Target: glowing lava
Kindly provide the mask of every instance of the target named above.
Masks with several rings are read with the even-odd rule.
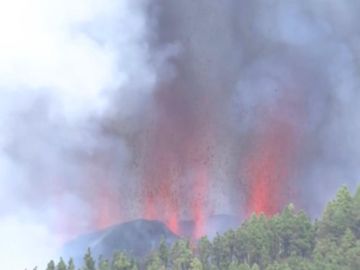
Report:
[[[194,190],[192,207],[192,211],[195,225],[193,235],[193,239],[198,239],[203,236],[204,236],[205,232],[204,228],[206,221],[206,211],[205,209],[207,192],[208,188],[208,175],[206,166],[202,166],[196,173],[194,186]]]
[[[256,141],[253,152],[250,157],[247,168],[247,182],[249,186],[249,193],[247,203],[247,211],[249,215],[254,212],[258,214],[261,213],[268,215],[272,215],[280,210],[288,200],[290,194],[288,178],[289,178],[291,162],[293,158],[295,147],[295,134],[294,127],[289,123],[275,119],[271,119],[255,140]]]

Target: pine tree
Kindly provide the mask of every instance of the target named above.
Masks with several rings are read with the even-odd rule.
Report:
[[[48,264],[46,270],[55,270],[56,268],[55,269],[55,264],[53,260],[51,260]]]
[[[83,270],[96,270],[95,262],[92,256],[91,250],[92,249],[88,248],[86,253],[84,257],[84,263]]]
[[[215,265],[219,268],[222,269],[227,269],[232,261],[235,254],[235,247],[236,245],[235,232],[231,230],[222,235],[218,235],[214,238],[212,246],[212,256],[214,260]]]
[[[169,249],[164,238],[162,237],[160,241],[159,250],[159,258],[161,259],[162,265],[164,265],[166,268],[168,265],[170,253]]]
[[[352,197],[349,191],[346,187],[343,187],[337,192],[335,200],[334,200],[328,204],[324,212],[322,219],[319,223],[319,227],[318,234],[319,238],[331,238],[339,242],[341,238],[345,232],[347,228],[351,228],[353,223],[353,218],[352,214],[353,208],[353,204]]]
[[[67,270],[67,266],[62,257],[61,257],[58,264],[57,263],[56,270]]]
[[[75,270],[75,266],[74,262],[72,258],[70,258],[68,264],[67,270]]]
[[[185,240],[181,239],[177,241],[176,241],[171,251],[171,256],[173,264],[172,266],[174,270],[178,270],[189,269],[193,256],[192,255],[192,251],[191,251],[189,242]]]
[[[205,270],[210,268],[211,261],[212,245],[212,244],[207,237],[208,236],[205,236],[201,238],[198,243],[198,248],[199,258]]]
[[[149,263],[148,261],[146,268],[148,270],[164,270],[167,268],[163,265],[162,261],[159,256],[157,252],[150,257]]]
[[[265,269],[268,270],[292,270],[288,265],[287,263],[282,263],[275,262],[275,263],[270,265]],[[294,268],[297,270],[300,270],[298,269]],[[309,270],[308,268],[307,270]]]
[[[118,252],[114,254],[114,255],[112,263],[112,270],[133,270],[137,269],[136,263],[128,258],[125,253],[121,252]]]
[[[272,231],[274,232],[273,246],[271,254],[272,259],[286,258],[290,256],[297,256],[310,257],[313,251],[315,244],[315,230],[309,218],[302,212],[296,212],[294,207],[291,203],[283,210],[281,214],[273,217],[270,221]]]
[[[351,227],[354,234],[357,238],[358,239],[360,239],[360,186],[359,186],[353,198],[352,212],[351,215],[353,218],[353,222]]]
[[[238,269],[237,267],[237,270],[251,270],[251,267],[249,265],[245,263],[246,264],[240,264]]]
[[[103,258],[101,255],[98,260],[98,269],[101,270],[110,270],[110,266],[108,260]]]
[[[243,224],[236,232],[235,256],[239,262],[247,263],[250,265],[257,263],[262,267],[266,266],[270,261],[273,250],[273,233],[271,230],[270,224],[267,218],[263,215],[258,215],[260,216],[253,215],[246,221]]]
[[[202,264],[200,260],[198,258],[194,257],[191,262],[190,267],[191,270],[202,270],[204,269]]]
[[[251,270],[251,267],[247,264],[240,264],[233,261],[229,266],[228,270]]]

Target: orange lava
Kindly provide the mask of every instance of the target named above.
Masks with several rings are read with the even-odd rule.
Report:
[[[202,166],[196,173],[195,178],[194,188],[193,201],[191,206],[195,225],[193,236],[194,239],[198,239],[203,236],[204,236],[205,232],[206,216],[205,202],[207,194],[208,186],[207,188],[208,182],[208,174],[206,166]]]
[[[248,214],[255,213],[259,214],[272,215],[280,210],[290,199],[289,180],[291,164],[296,146],[296,139],[294,127],[289,123],[276,119],[269,119],[267,125],[261,133],[255,139],[255,145],[247,166],[247,173],[249,193],[247,201],[247,210]]]

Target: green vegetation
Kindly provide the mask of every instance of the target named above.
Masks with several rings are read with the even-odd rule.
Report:
[[[294,205],[289,205],[280,213],[269,218],[263,215],[253,215],[236,230],[230,230],[221,235],[217,235],[211,242],[206,236],[199,240],[196,245],[192,245],[188,240],[180,239],[171,246],[167,246],[164,240],[146,259],[137,261],[121,252],[115,253],[111,261],[100,258],[97,263],[92,257],[90,249],[85,253],[83,267],[79,270],[133,270],[137,269],[154,270],[165,270],[169,269],[178,270],[261,270],[360,270],[360,187],[353,197],[347,188],[343,187],[338,192],[335,199],[329,203],[325,210],[321,220],[313,222],[303,212],[295,210]],[[75,269],[72,259],[67,265],[61,257],[59,262],[50,261],[46,270],[71,270]]]

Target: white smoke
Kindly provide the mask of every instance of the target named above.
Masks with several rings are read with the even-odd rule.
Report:
[[[57,256],[56,250],[59,246],[59,241],[53,233],[47,228],[46,224],[37,223],[30,220],[34,217],[21,217],[17,214],[13,217],[2,217],[0,224],[0,235],[1,239],[0,248],[1,252],[2,266],[5,269],[24,269],[30,265],[34,265],[45,266],[48,262],[49,258],[53,258]]]
[[[91,155],[96,137],[89,119],[100,117],[106,110],[110,95],[116,91],[117,95],[125,97],[117,104],[127,115],[139,105],[139,101],[130,103],[127,96],[141,90],[146,94],[155,82],[155,75],[149,64],[149,54],[146,41],[145,1],[107,0],[29,0],[0,0],[0,199],[0,260],[4,269],[13,270],[28,268],[44,263],[55,256],[57,250],[70,234],[91,228],[92,216],[87,200],[79,195],[82,189],[90,189],[79,175],[83,172],[72,152],[83,152]],[[59,231],[65,218],[72,228],[71,232]],[[136,80],[139,75],[142,79]]]

